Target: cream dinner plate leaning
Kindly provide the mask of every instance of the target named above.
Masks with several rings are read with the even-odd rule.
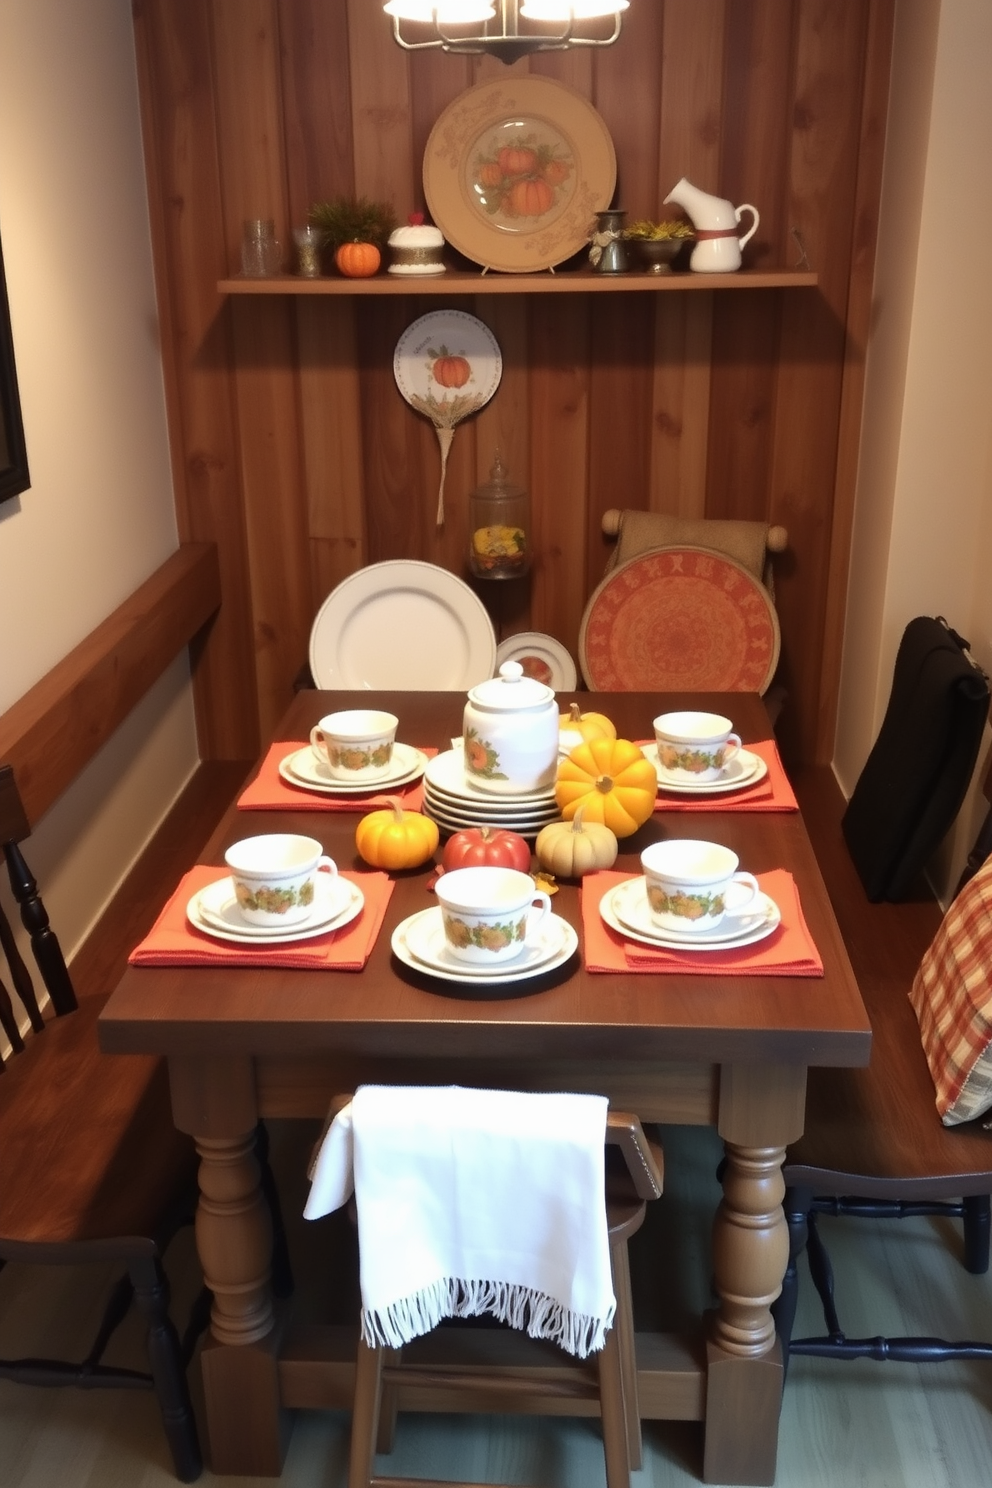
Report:
[[[201,890],[191,898],[187,906],[187,919],[197,929],[214,938],[241,944],[285,944],[318,936],[343,927],[357,917],[364,905],[364,895],[358,886],[338,875],[318,873],[315,882],[315,896],[310,915],[304,920],[284,929],[250,926],[240,918],[231,877],[223,878]]]
[[[625,881],[606,892],[600,902],[600,914],[607,925],[622,935],[650,945],[677,950],[719,951],[743,947],[765,939],[781,924],[781,911],[768,895],[762,893],[759,898],[759,910],[753,913],[732,918],[732,927],[726,920],[713,931],[681,934],[659,930],[652,922],[646,896],[646,885],[643,877]]]
[[[532,945],[526,946],[520,956],[496,969],[474,967],[458,960],[446,950],[440,907],[434,906],[409,917],[396,927],[391,940],[392,951],[403,964],[416,971],[453,982],[512,983],[552,971],[565,963],[578,949],[578,937],[572,926],[556,915],[549,915],[539,928]]]
[[[409,782],[422,775],[429,758],[414,747],[396,742],[394,746],[389,772],[378,779],[354,784],[332,778],[324,764],[318,760],[309,746],[296,750],[279,762],[279,775],[288,784],[332,795],[349,794],[371,794]]]
[[[641,745],[642,753],[655,768],[659,786],[667,791],[690,794],[710,795],[723,793],[759,783],[768,773],[768,766],[760,756],[742,748],[726,767],[722,778],[712,781],[691,782],[667,770],[659,763],[656,742]]]
[[[386,690],[466,690],[493,674],[497,645],[492,622],[481,600],[463,580],[444,568],[418,560],[390,560],[363,567],[338,584],[321,606],[311,628],[309,653],[311,671],[316,687],[330,689]]]

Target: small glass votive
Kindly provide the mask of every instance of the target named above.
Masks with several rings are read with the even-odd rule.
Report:
[[[313,278],[321,276],[320,255],[324,236],[319,229],[311,225],[293,229],[293,237],[298,257],[298,272],[301,277]]]
[[[242,273],[247,277],[257,278],[272,276],[279,272],[281,261],[281,245],[276,239],[273,219],[246,219],[243,225],[241,253]]]

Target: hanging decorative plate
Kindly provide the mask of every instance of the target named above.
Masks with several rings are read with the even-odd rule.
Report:
[[[434,424],[441,452],[441,473],[438,495],[437,526],[443,525],[443,495],[446,466],[456,424],[483,408],[499,386],[503,360],[494,334],[480,319],[459,310],[442,310],[423,315],[400,336],[394,355],[394,377],[405,400]]]
[[[579,639],[580,666],[588,687],[601,691],[766,691],[774,674],[779,655],[780,635],[776,613],[768,592],[745,568],[726,556],[708,548],[674,546],[649,550],[610,572],[590,597],[582,618]]]
[[[423,170],[425,197],[433,219],[453,247],[485,268],[519,273],[547,270],[569,258],[588,242],[595,214],[609,207],[616,183],[616,159],[612,139],[601,116],[583,95],[557,81],[532,75],[482,83],[459,95],[441,114],[428,137]]]

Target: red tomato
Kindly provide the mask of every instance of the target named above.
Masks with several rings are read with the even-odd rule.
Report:
[[[528,872],[531,864],[531,846],[520,834],[505,830],[482,826],[458,831],[447,842],[443,850],[442,863],[445,870],[474,866],[502,866]]]

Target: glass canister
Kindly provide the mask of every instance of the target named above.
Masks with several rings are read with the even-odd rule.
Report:
[[[243,225],[241,256],[242,274],[246,277],[258,278],[276,275],[280,270],[282,248],[275,235],[274,221],[270,219],[246,219]]]
[[[517,578],[529,570],[531,561],[529,492],[512,483],[497,450],[488,480],[469,495],[469,569],[474,576],[487,579]]]

